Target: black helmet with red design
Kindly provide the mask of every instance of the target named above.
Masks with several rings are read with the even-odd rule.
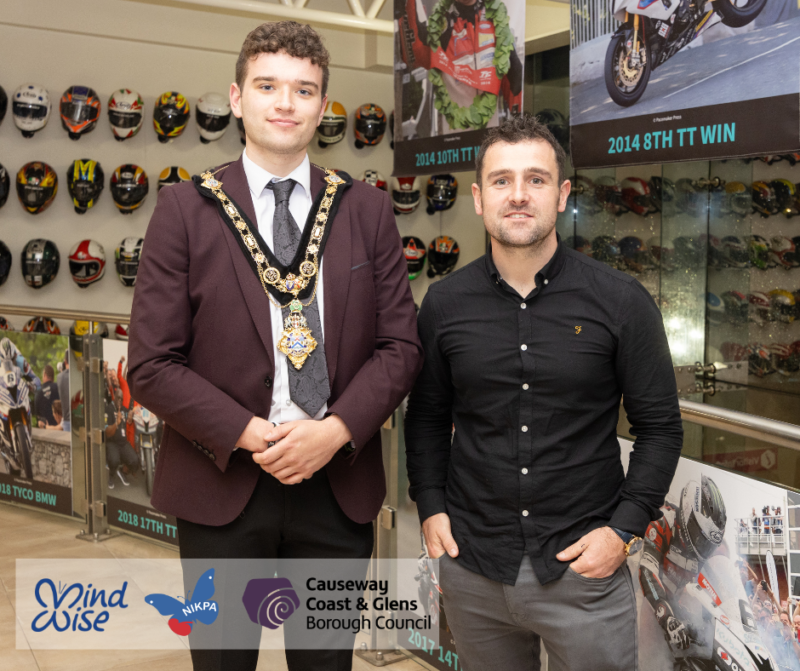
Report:
[[[404,177],[392,177],[390,194],[395,213],[400,214],[411,214],[416,210],[421,200],[421,193],[423,182],[421,177],[406,176]]]
[[[361,149],[366,145],[371,146],[379,144],[386,132],[387,120],[385,113],[381,107],[373,103],[368,103],[359,107],[355,114],[354,124],[355,132],[355,147]]]
[[[141,206],[149,190],[149,182],[146,172],[140,167],[134,164],[125,164],[118,167],[111,176],[110,189],[113,200],[122,214],[129,214]]]
[[[41,316],[37,316],[30,319],[23,327],[23,332],[43,333],[53,335],[60,335],[61,333],[60,329],[55,321],[49,317]]]
[[[625,207],[632,212],[640,216],[646,216],[652,212],[656,211],[651,195],[648,183],[643,179],[636,177],[628,177],[621,182],[622,200]]]
[[[372,169],[367,169],[361,174],[360,180],[377,188],[384,191],[388,190],[386,179],[379,171]]]
[[[420,276],[424,266],[426,255],[425,244],[421,239],[413,236],[407,236],[402,239],[404,254],[408,268],[408,276],[409,280],[413,280]]]
[[[431,279],[437,275],[445,275],[451,272],[457,263],[460,251],[458,244],[451,236],[439,236],[430,243],[428,250],[428,269],[427,274]]]
[[[73,280],[79,287],[84,288],[100,280],[104,274],[106,259],[104,249],[98,242],[86,238],[73,246],[68,257],[70,272]]]
[[[101,112],[101,104],[96,92],[92,88],[84,86],[72,86],[63,93],[60,103],[60,114],[62,125],[72,140],[79,140],[82,135],[92,131],[96,126]]]
[[[0,316],[0,330],[8,331],[12,331],[14,330],[9,323],[5,317]]]

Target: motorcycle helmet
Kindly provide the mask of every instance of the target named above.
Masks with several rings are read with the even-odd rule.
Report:
[[[595,180],[595,197],[600,207],[610,213],[617,216],[626,211],[622,199],[621,190],[615,179],[609,176],[602,176]]]
[[[758,377],[762,377],[775,372],[775,369],[771,354],[768,348],[759,343],[753,343],[747,348],[748,356],[748,372]]]
[[[794,267],[800,266],[800,255],[798,255],[796,246],[793,240],[783,236],[774,236],[771,240],[770,260],[772,266],[779,266],[788,270]]]
[[[726,315],[725,304],[719,296],[711,292],[706,292],[706,320],[713,325],[720,325],[726,321]]]
[[[702,245],[698,240],[690,236],[679,236],[673,241],[676,264],[680,267],[686,269],[695,269],[701,266],[706,255]]]
[[[592,257],[615,268],[617,268],[623,265],[619,243],[612,237],[608,235],[596,236],[592,242]]]
[[[67,182],[68,190],[72,198],[75,211],[80,214],[86,213],[87,209],[93,207],[104,187],[104,173],[99,163],[90,159],[81,159],[73,161],[67,172]]]
[[[759,235],[751,235],[748,239],[748,245],[750,264],[755,267],[764,270],[772,266],[769,256],[769,246],[765,238]]]
[[[426,256],[425,243],[420,239],[413,236],[407,236],[402,239],[404,254],[408,268],[408,276],[409,280],[413,280],[421,275],[424,265]]]
[[[677,210],[686,214],[694,218],[702,216],[705,212],[703,207],[706,202],[707,194],[697,188],[694,181],[688,178],[681,178],[675,183],[676,195],[676,204]]]
[[[360,106],[355,115],[354,123],[356,139],[355,144],[356,148],[361,149],[366,145],[370,146],[374,146],[380,143],[386,130],[386,116],[382,108],[372,103],[368,103]]]
[[[75,244],[71,250],[68,258],[69,268],[73,280],[79,287],[84,288],[98,281],[103,277],[106,263],[104,248],[98,243],[92,240],[86,239]]]
[[[777,210],[789,218],[798,214],[798,210],[796,206],[796,200],[797,196],[794,184],[788,180],[784,179],[776,179],[768,183],[775,196]]]
[[[725,193],[723,210],[738,216],[745,216],[751,212],[752,208],[752,199],[750,190],[746,185],[741,182],[733,181],[725,184]]]
[[[242,145],[246,145],[246,134],[244,125],[242,117],[237,117],[236,124],[237,122],[237,127],[240,137],[240,141]]]
[[[725,362],[735,362],[744,360],[744,358],[748,356],[748,348],[738,343],[727,341],[720,346],[720,351]]]
[[[35,161],[24,165],[17,174],[16,184],[18,197],[25,210],[32,214],[37,214],[46,210],[54,200],[58,189],[58,179],[54,170],[46,163]]]
[[[122,141],[134,137],[142,127],[144,118],[144,103],[139,93],[128,89],[119,89],[112,94],[108,102],[108,114],[110,123],[115,140]]]
[[[98,335],[103,338],[109,338],[109,331],[108,326],[104,322],[81,320],[75,320],[72,325],[69,332],[71,336],[81,337],[85,335]]]
[[[742,292],[730,290],[724,293],[721,298],[723,302],[727,318],[731,323],[738,324],[744,324],[748,321],[749,304],[746,296]]]
[[[60,263],[60,257],[58,249],[52,241],[44,239],[33,239],[27,243],[22,252],[21,257],[22,272],[26,282],[31,288],[41,288],[54,280],[58,272]]]
[[[704,234],[700,236],[700,245],[706,247],[707,252],[708,266],[716,268],[725,266],[725,259],[721,240],[715,236]]]
[[[653,236],[648,240],[647,244],[658,267],[667,272],[674,269],[675,261],[675,254],[674,249],[663,245],[661,239],[657,236]]]
[[[149,184],[146,172],[138,166],[133,164],[124,164],[116,169],[111,177],[110,184],[111,195],[117,207],[122,214],[128,214],[141,206],[145,199],[149,189]]]
[[[125,341],[129,340],[129,326],[121,324],[117,324],[115,329],[114,334],[116,340]]]
[[[722,238],[721,243],[724,260],[724,265],[735,268],[747,268],[750,263],[748,245],[739,236],[729,235]]]
[[[390,194],[395,213],[400,214],[410,214],[414,212],[421,201],[422,177],[405,176],[407,177],[392,177],[392,186]]]
[[[748,294],[749,312],[749,320],[759,325],[763,325],[774,320],[771,297],[761,291]]]
[[[639,238],[635,236],[626,236],[619,241],[619,248],[622,260],[629,270],[638,273],[653,269],[655,266],[652,255],[648,250],[644,242]]]
[[[316,131],[318,140],[318,144],[320,148],[324,148],[330,145],[338,143],[342,141],[346,135],[347,121],[347,114],[344,107],[340,102],[327,102],[322,119]]]
[[[383,175],[376,170],[368,169],[363,172],[360,178],[360,180],[377,188],[384,191],[388,191],[386,181]]]
[[[565,242],[566,247],[573,249],[578,252],[589,256],[592,256],[592,246],[589,240],[582,236],[571,236],[566,239]]]
[[[141,258],[143,243],[143,239],[135,237],[125,237],[115,251],[115,264],[118,275],[121,282],[124,286],[131,287],[135,286],[139,266]]]
[[[10,274],[13,258],[9,249],[4,242],[0,241],[0,286],[2,286],[7,280]]]
[[[390,114],[388,127],[390,139],[390,148],[394,151],[395,139],[395,114],[393,110]]]
[[[3,87],[0,85],[0,125],[5,117],[7,111],[8,99],[7,95]]]
[[[223,136],[230,122],[231,110],[229,98],[218,93],[210,92],[203,95],[197,102],[196,120],[198,127],[201,141],[204,145],[217,140]]]
[[[601,207],[596,198],[596,189],[594,181],[584,175],[578,175],[570,177],[571,187],[570,194],[575,200],[576,215],[579,210],[581,214],[589,215],[593,215],[601,211]]]
[[[791,323],[795,320],[796,314],[796,302],[794,296],[791,292],[781,289],[775,289],[769,292],[773,316],[776,321],[787,323]]]
[[[10,190],[10,178],[6,169],[0,163],[0,207],[2,207],[5,203],[7,201]]]
[[[694,480],[689,481],[682,489],[679,512],[680,524],[679,533],[684,545],[694,551],[698,559],[706,561],[722,544],[727,518],[725,505],[721,492],[712,479],[702,474],[700,483]]]
[[[61,335],[60,329],[55,321],[49,317],[39,316],[30,319],[23,327],[23,332],[41,333],[53,335]]]
[[[188,172],[184,168],[177,166],[171,166],[164,169],[160,174],[157,188],[157,192],[161,190],[163,187],[188,181],[191,181],[191,177]]]
[[[431,241],[428,250],[428,267],[427,274],[430,279],[438,275],[446,275],[451,272],[457,263],[460,251],[458,244],[454,239],[448,236],[439,236]]]
[[[782,155],[782,159],[786,161],[793,167],[800,161],[800,153],[791,153]]]
[[[773,189],[766,183],[762,181],[755,181],[752,185],[752,204],[753,212],[759,213],[765,218],[778,212],[778,208],[776,198]]]
[[[427,213],[432,214],[438,211],[444,211],[450,209],[455,204],[458,188],[458,184],[456,178],[452,175],[448,174],[432,175],[428,180],[426,193],[427,201]]]
[[[652,201],[648,184],[643,179],[636,177],[629,177],[622,181],[621,186],[621,195],[623,204],[626,209],[642,217],[646,216],[655,210]]]
[[[10,325],[6,318],[1,316],[0,317],[0,330],[7,331],[12,331],[14,330]]]
[[[24,84],[15,91],[12,101],[12,113],[15,124],[25,138],[32,138],[34,133],[44,128],[48,121],[51,110],[49,95],[45,88],[34,84]]]
[[[778,373],[785,375],[789,375],[800,370],[800,360],[795,354],[794,348],[793,344],[774,343],[769,346],[769,350],[772,357],[773,365]]]
[[[101,112],[101,104],[96,92],[91,88],[83,86],[72,86],[63,93],[60,103],[60,114],[62,125],[72,140],[79,140],[81,136],[92,131],[96,126]]]
[[[569,126],[567,118],[559,111],[550,107],[541,111],[535,115],[541,124],[542,122],[550,131],[556,140],[567,153],[569,146]]]
[[[182,134],[190,117],[190,105],[183,95],[175,91],[169,91],[162,94],[157,100],[155,105],[153,123],[159,142],[166,143]]]
[[[675,185],[670,179],[657,176],[652,176],[648,183],[652,204],[655,212],[664,212],[667,216],[671,216],[674,212],[676,194],[675,189]]]

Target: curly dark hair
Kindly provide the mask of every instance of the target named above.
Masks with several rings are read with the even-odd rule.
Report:
[[[323,72],[321,95],[325,96],[328,88],[330,55],[325,47],[319,34],[308,25],[287,21],[263,23],[248,34],[243,44],[236,64],[235,75],[237,85],[241,88],[246,78],[249,61],[255,58],[262,53],[275,53],[284,52],[292,57],[310,60],[312,64],[319,66]]]
[[[523,113],[507,120],[498,126],[489,129],[485,135],[476,158],[476,173],[477,183],[481,185],[483,161],[487,150],[494,144],[502,142],[513,144],[531,140],[543,140],[550,144],[554,151],[558,168],[558,184],[561,185],[565,179],[566,166],[566,153],[562,147],[545,124],[539,121],[537,117],[528,113]]]

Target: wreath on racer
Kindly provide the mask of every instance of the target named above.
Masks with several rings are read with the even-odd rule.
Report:
[[[483,129],[496,111],[497,95],[487,92],[477,93],[469,107],[462,107],[452,100],[439,70],[431,68],[428,73],[428,78],[434,89],[434,106],[446,119],[451,129]],[[495,29],[495,53],[492,61],[499,79],[506,75],[510,67],[510,55],[514,48],[513,37],[509,27],[509,19],[506,8],[502,0],[484,0],[486,18],[493,22]],[[435,52],[439,47],[442,34],[447,26],[447,13],[455,0],[439,0],[428,18],[428,46]]]

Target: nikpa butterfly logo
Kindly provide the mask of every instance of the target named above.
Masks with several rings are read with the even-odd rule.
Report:
[[[188,593],[183,601],[164,594],[150,594],[145,597],[145,602],[153,606],[161,615],[171,616],[168,622],[170,629],[179,636],[187,636],[191,633],[194,622],[199,622],[206,625],[210,625],[216,620],[219,610],[218,602],[211,600],[215,591],[214,581],[215,569],[212,568],[205,572],[198,580],[193,591]]]

